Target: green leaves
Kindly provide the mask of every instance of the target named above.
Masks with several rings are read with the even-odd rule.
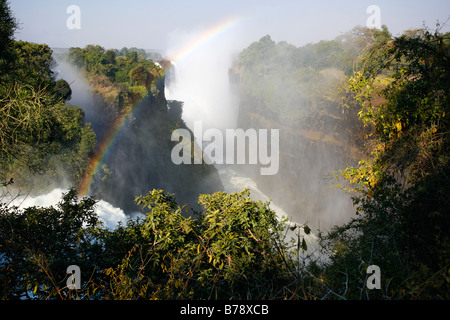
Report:
[[[353,275],[361,268],[362,262],[377,261],[384,273],[385,279],[389,279],[390,292],[373,295],[384,298],[397,297],[426,298],[438,296],[447,298],[449,283],[431,281],[431,273],[442,276],[449,264],[438,257],[447,255],[450,239],[443,230],[449,230],[449,202],[447,194],[450,189],[448,175],[450,162],[448,134],[450,123],[446,116],[449,106],[449,34],[431,33],[427,30],[416,30],[395,38],[375,43],[361,57],[361,67],[350,80],[348,86],[360,108],[359,117],[372,131],[368,143],[368,157],[360,161],[358,167],[346,169],[340,172],[350,184],[357,184],[356,188],[344,187],[353,192],[353,201],[357,208],[358,217],[342,227],[336,228],[325,237],[325,247],[331,248],[333,262],[327,270],[333,274],[329,277],[349,282],[340,275],[349,269]],[[416,282],[427,283],[419,289]]]
[[[276,247],[283,250],[281,235],[282,225],[278,223],[274,212],[269,209],[266,204],[250,200],[248,191],[231,194],[220,192],[211,195],[203,194],[198,197],[203,211],[197,213],[195,219],[182,216],[184,208],[179,206],[171,195],[165,193],[161,190],[152,190],[147,195],[136,197],[136,203],[148,209],[145,220],[140,228],[144,238],[142,242],[136,246],[134,252],[142,250],[139,256],[130,255],[124,268],[120,279],[124,279],[126,270],[133,274],[132,266],[138,263],[143,267],[142,271],[145,277],[138,281],[152,280],[154,292],[149,288],[148,297],[190,297],[193,293],[196,298],[207,298],[213,290],[218,297],[238,297],[251,287],[258,287],[267,282],[275,281],[285,269]],[[136,282],[130,278],[133,286],[141,286]],[[220,285],[221,290],[217,291],[213,289]],[[141,260],[144,255],[149,260]]]
[[[92,273],[95,265],[102,265],[98,255],[98,243],[92,237],[93,230],[99,226],[98,218],[93,209],[95,204],[92,198],[77,199],[76,191],[72,189],[64,195],[62,200],[57,206],[48,208],[30,207],[23,210],[17,208],[0,205],[0,249],[2,260],[0,267],[0,277],[5,285],[3,286],[0,294],[2,299],[12,299],[27,298],[27,291],[30,290],[34,294],[33,298],[45,299],[58,297],[63,298],[62,289],[65,285],[66,268],[71,264],[77,264],[86,272]]]
[[[29,188],[33,186],[41,192],[49,191],[54,188],[63,178],[75,185],[81,177],[88,164],[88,155],[95,146],[95,135],[90,126],[84,125],[84,114],[80,108],[64,104],[66,100],[70,98],[71,90],[67,82],[63,80],[54,81],[53,69],[55,65],[52,55],[52,51],[46,44],[38,44],[21,41],[9,42],[9,71],[0,75],[0,153],[1,165],[0,174],[15,177],[20,188]]]

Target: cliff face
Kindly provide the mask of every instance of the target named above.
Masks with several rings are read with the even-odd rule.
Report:
[[[249,165],[239,167],[244,174],[251,174],[252,179],[256,181],[260,189],[265,193],[295,221],[302,223],[307,221],[314,226],[329,227],[340,222],[343,216],[349,217],[352,213],[350,201],[342,191],[330,188],[335,183],[333,173],[355,163],[352,157],[359,153],[358,149],[337,140],[332,134],[327,135],[321,130],[310,130],[290,127],[286,124],[250,110],[241,105],[239,120],[241,128],[279,129],[280,136],[279,141],[279,170],[276,175],[259,175],[259,169]]]
[[[135,196],[146,194],[151,189],[162,189],[166,192],[175,194],[178,203],[187,203],[196,209],[198,193],[212,193],[223,189],[219,176],[214,166],[203,165],[175,165],[171,160],[171,150],[177,142],[171,142],[171,133],[178,128],[187,128],[181,118],[180,107],[182,103],[175,101],[167,101],[164,94],[164,77],[155,80],[155,85],[152,91],[148,90],[146,95],[137,94],[133,96],[128,94],[124,98],[119,91],[115,97],[111,98],[111,93],[104,90],[102,95],[98,87],[99,83],[91,82],[97,94],[103,98],[104,104],[103,110],[106,121],[106,127],[111,126],[122,109],[127,107],[126,101],[130,101],[133,106],[133,110],[122,122],[120,131],[116,132],[114,137],[105,154],[102,165],[97,172],[92,188],[93,193],[98,197],[105,200],[129,213],[140,210],[134,203]],[[104,139],[112,139],[103,132]]]

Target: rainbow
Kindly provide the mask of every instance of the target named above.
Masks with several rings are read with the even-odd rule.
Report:
[[[121,130],[125,125],[127,123],[127,119],[132,115],[134,107],[127,112],[121,115],[117,118],[113,124],[109,129],[102,142],[98,145],[94,154],[89,163],[88,168],[83,177],[80,183],[78,192],[80,197],[89,194],[91,186],[93,182],[95,176],[101,166],[106,155],[113,145]]]
[[[109,151],[112,147],[122,129],[133,114],[135,112],[136,106],[140,104],[140,100],[127,112],[118,117],[105,136],[105,137],[97,147],[95,152],[89,163],[88,168],[80,182],[78,190],[79,196],[83,197],[90,193],[92,184],[95,176]],[[172,64],[176,64],[208,42],[224,33],[239,22],[240,18],[233,17],[225,20],[220,23],[213,26],[204,32],[193,41],[184,46],[174,54],[169,57]]]
[[[241,19],[237,17],[233,17],[227,19],[203,32],[202,34],[179,50],[174,54],[170,56],[171,62],[176,63],[180,61],[199,48],[211,40],[219,36],[227,31],[232,27],[236,25]]]

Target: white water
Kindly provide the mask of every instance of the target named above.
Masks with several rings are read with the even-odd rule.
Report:
[[[68,190],[57,188],[46,194],[34,197],[30,196],[19,196],[10,202],[10,206],[17,206],[21,209],[34,206],[39,207],[48,207],[52,206],[56,207],[58,203],[62,201],[62,195],[68,192]],[[112,230],[116,228],[119,222],[124,223],[130,216],[125,215],[123,210],[115,207],[106,201],[100,200],[95,204],[95,211],[98,215],[100,220],[106,228]],[[130,217],[135,217],[139,215],[137,212],[136,214]]]
[[[232,53],[235,49],[236,33],[232,32],[223,34],[199,45],[194,51],[184,54],[178,54],[184,51],[204,33],[201,29],[196,31],[172,33],[169,40],[169,49],[167,53],[168,58],[175,56],[179,61],[172,61],[174,68],[165,89],[165,95],[168,100],[174,100],[183,101],[183,119],[191,130],[195,121],[202,121],[203,129],[206,130],[210,128],[221,129],[234,129],[237,123],[238,101],[238,96],[232,93],[228,77],[229,69],[232,63]]]
[[[289,218],[286,212],[278,206],[272,202],[270,198],[259,189],[257,183],[252,179],[246,176],[240,175],[229,166],[225,165],[216,165],[216,169],[217,169],[223,185],[224,187],[224,191],[228,193],[240,192],[244,189],[249,189],[252,199],[256,201],[269,202],[270,200],[270,208],[275,211],[280,218]]]

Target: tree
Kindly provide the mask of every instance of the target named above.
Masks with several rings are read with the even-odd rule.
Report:
[[[220,192],[210,195],[201,195],[198,202],[204,210],[194,219],[183,217],[182,212],[188,208],[178,206],[173,196],[165,193],[161,190],[153,190],[146,195],[135,198],[137,203],[150,210],[138,233],[133,232],[133,236],[139,239],[128,253],[122,263],[106,271],[114,289],[106,294],[109,299],[134,299],[138,298],[151,299],[208,299],[279,298],[279,294],[283,294],[284,286],[288,286],[292,279],[289,275],[289,266],[284,262],[290,258],[283,240],[284,226],[266,204],[250,200],[248,191],[231,194]]]
[[[17,208],[0,205],[0,254],[1,258],[0,269],[0,298],[5,299],[62,299],[69,298],[73,292],[69,292],[66,287],[67,276],[66,271],[69,264],[75,264],[86,270],[93,270],[89,268],[99,262],[95,254],[100,249],[99,244],[92,242],[91,230],[98,225],[98,218],[94,212],[95,201],[89,197],[79,201],[74,190],[70,190],[56,207],[43,208],[31,207],[21,210]]]
[[[10,58],[11,51],[10,53],[11,44],[13,40],[14,33],[17,28],[17,20],[13,16],[8,3],[6,0],[1,0],[0,3],[0,71],[4,72]]]
[[[119,54],[117,55],[122,56],[126,56],[126,55],[128,52],[128,48],[124,47],[119,51]]]
[[[372,129],[371,140],[372,148],[370,157],[361,161],[358,168],[348,168],[342,172],[350,185],[355,185],[353,201],[360,216],[344,227],[329,235],[330,249],[334,250],[343,243],[348,243],[340,253],[334,255],[336,266],[355,269],[359,260],[366,261],[372,260],[383,265],[386,282],[383,283],[384,297],[447,298],[450,286],[448,254],[450,250],[450,205],[447,194],[450,189],[449,172],[449,136],[450,122],[447,115],[449,111],[449,34],[431,33],[427,30],[419,30],[392,39],[380,38],[362,53],[361,68],[350,80],[348,87],[361,107],[359,114],[361,120]]]
[[[126,57],[130,62],[131,63],[137,63],[138,61],[138,53],[135,51],[130,51],[126,53]]]
[[[52,56],[52,51],[46,44],[38,44],[21,41],[13,41],[9,49],[10,55],[8,59],[8,72],[2,75],[3,83],[17,83],[28,84],[36,88],[48,88],[49,89],[54,81],[53,70],[55,62]]]
[[[111,50],[107,50],[105,53],[105,62],[108,64],[112,64],[112,65],[116,64],[116,55],[115,51]]]
[[[60,79],[56,81],[53,90],[54,91],[56,96],[61,98],[61,99],[65,101],[71,99],[72,91],[69,84],[64,79]]]
[[[70,49],[69,47],[68,55],[69,59],[78,67],[81,68],[85,66],[86,61],[86,54],[84,50],[78,47],[71,47]]]
[[[291,259],[292,253],[284,241],[284,221],[280,221],[267,204],[250,200],[248,191],[231,194],[221,192],[198,197],[203,210],[193,219],[184,217],[181,213],[189,208],[177,204],[173,196],[160,190],[153,190],[144,196],[137,197],[135,201],[148,211],[144,219],[130,220],[111,231],[102,227],[94,210],[95,202],[92,198],[77,199],[75,190],[70,190],[56,207],[39,208],[33,207],[22,210],[12,207],[0,206],[0,252],[2,259],[0,266],[0,296],[5,299],[68,299],[72,298],[93,299],[248,299],[277,299],[292,295],[293,286],[298,284],[292,272],[296,268]],[[66,288],[67,266],[77,264],[83,272],[81,287],[75,294]],[[305,233],[309,232],[307,227],[303,226]]]
[[[77,106],[66,106],[62,100],[57,101],[52,94],[45,92],[42,88],[38,91],[30,86],[15,85],[14,87],[8,88],[0,87],[1,96],[0,103],[0,148],[1,174],[15,177],[15,182],[23,188],[33,185],[42,191],[55,187],[55,183],[63,176],[75,182],[81,177],[88,164],[88,155],[94,147],[96,142],[95,135],[90,126],[84,124],[84,114]],[[61,168],[66,168],[65,172],[61,172]]]
[[[87,70],[92,72],[95,73],[100,73],[102,64],[103,64],[105,51],[104,48],[98,45],[87,45],[84,50],[85,56],[86,57],[84,66]]]
[[[131,82],[131,84],[135,86],[138,85],[142,86],[146,86],[149,84],[151,85],[152,76],[148,70],[144,67],[144,66],[140,65],[130,71],[130,75],[129,75]]]
[[[44,191],[48,188],[54,187],[55,183],[64,176],[75,181],[80,178],[81,174],[87,165],[88,155],[92,150],[95,144],[95,135],[90,127],[84,124],[84,115],[80,108],[64,104],[65,100],[70,99],[71,91],[69,84],[63,80],[55,81],[53,71],[55,64],[52,54],[52,50],[46,44],[38,44],[21,41],[13,41],[13,34],[16,27],[16,22],[11,13],[6,1],[1,1],[0,5],[1,15],[1,24],[2,52],[0,64],[8,69],[0,74],[0,168],[1,186],[9,187],[12,180],[19,190],[28,189],[34,184],[37,190]],[[40,179],[36,178],[36,174],[46,174]],[[63,172],[62,167],[68,170]]]

